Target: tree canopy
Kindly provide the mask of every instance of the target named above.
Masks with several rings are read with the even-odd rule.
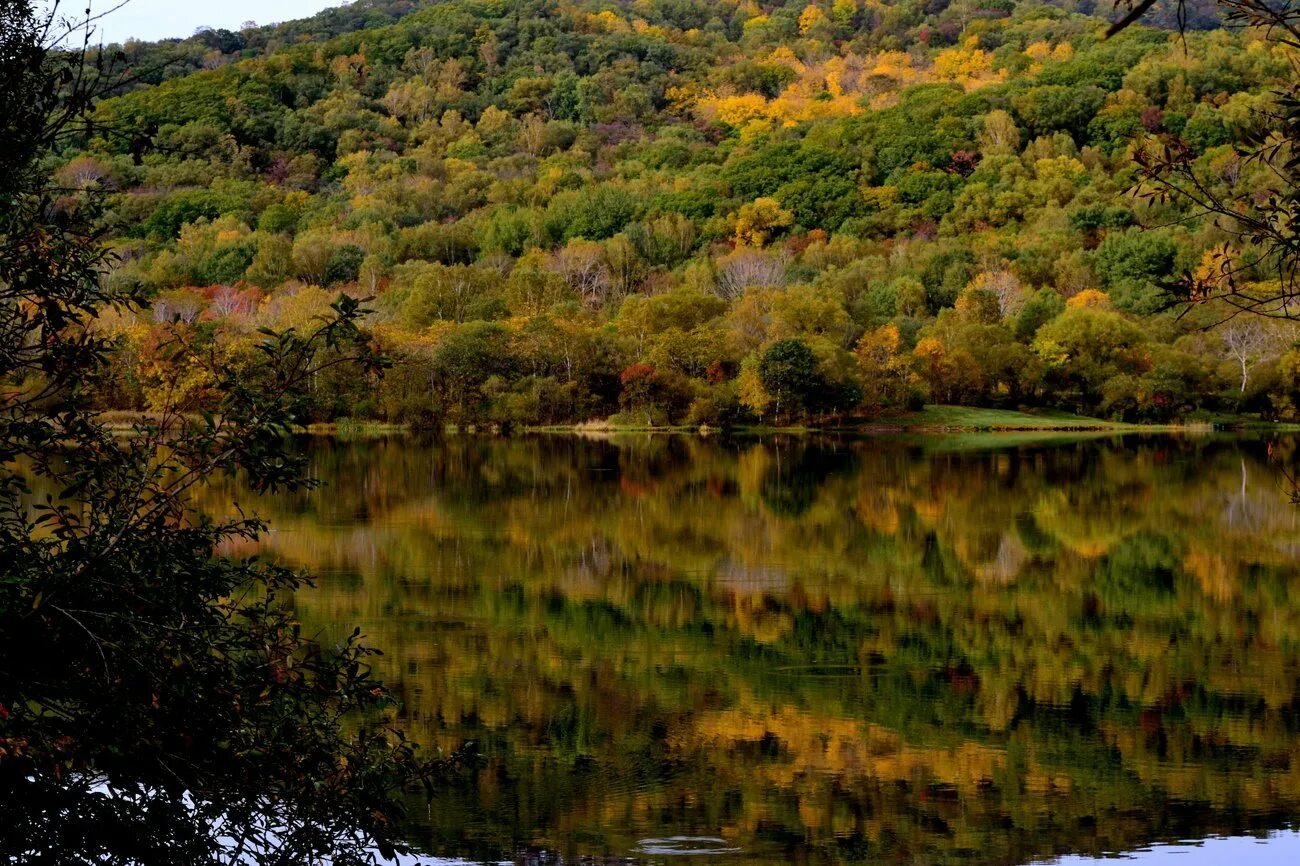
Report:
[[[621,389],[622,372],[650,364],[676,395],[651,416],[659,423],[773,423],[775,409],[747,374],[778,341],[804,341],[838,399],[801,401],[798,420],[876,417],[926,400],[1078,408],[1129,420],[1237,414],[1293,418],[1289,325],[1281,324],[1247,390],[1220,340],[1202,335],[1243,307],[1286,318],[1294,186],[1287,139],[1296,48],[1280,28],[1221,28],[1204,4],[1185,6],[1184,33],[1160,10],[1108,37],[1105,20],[1048,4],[821,2],[748,3],[660,0],[631,4],[461,0],[431,4],[375,0],[286,25],[122,48],[131,79],[95,104],[92,125],[53,150],[47,164],[65,188],[98,193],[96,226],[117,256],[108,284],[152,303],[102,326],[128,376],[99,405],[138,412],[154,404],[177,291],[189,298],[186,326],[235,357],[290,308],[307,313],[338,292],[375,299],[369,324],[397,366],[375,386],[337,375],[312,380],[316,419],[548,425],[616,416],[639,401]],[[1034,336],[1074,300],[1100,291],[1106,308],[1140,329],[1150,369],[1113,381],[1107,397],[1082,398],[1076,384],[1089,373],[1035,362]],[[685,329],[622,311],[676,292],[711,294],[726,304]],[[893,385],[882,390],[851,357],[862,339],[890,324],[900,334]],[[465,393],[429,365],[473,364],[485,322],[500,326],[490,377]],[[1157,368],[1167,400],[1149,401],[1141,377]],[[562,328],[564,340],[536,340],[547,328]],[[977,311],[990,283],[998,303]]]

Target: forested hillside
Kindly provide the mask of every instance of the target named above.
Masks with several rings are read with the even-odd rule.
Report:
[[[931,402],[1010,407],[1042,405],[1131,420],[1167,420],[1225,411],[1293,418],[1300,403],[1300,352],[1288,327],[1256,318],[1227,321],[1210,305],[1179,316],[1162,287],[1175,275],[1214,267],[1228,236],[1199,214],[1134,196],[1133,149],[1145,141],[1185,142],[1207,187],[1251,201],[1277,183],[1267,166],[1242,160],[1232,146],[1261,121],[1291,69],[1282,50],[1254,32],[1129,29],[1107,41],[1105,17],[1012,0],[773,2],[726,0],[455,0],[433,3],[398,1],[336,9],[304,22],[124,49],[138,80],[98,106],[94,133],[61,156],[66,209],[96,188],[120,264],[108,279],[138,288],[150,308],[105,318],[101,326],[120,337],[120,381],[97,397],[106,408],[148,410],[180,394],[192,409],[204,409],[213,361],[236,368],[251,358],[260,328],[306,324],[342,292],[371,299],[370,327],[395,366],[379,382],[323,373],[313,385],[325,416],[433,423],[564,423],[611,417],[630,424],[712,424],[870,418]]]

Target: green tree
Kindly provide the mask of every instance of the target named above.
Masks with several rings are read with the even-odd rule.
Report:
[[[1058,292],[1050,288],[1042,288],[1029,297],[1015,318],[1015,336],[1025,342],[1031,341],[1041,327],[1063,312],[1066,307],[1065,301]]]
[[[1167,233],[1134,228],[1124,232],[1109,234],[1097,248],[1094,259],[1094,269],[1118,308],[1132,313],[1147,314],[1155,312],[1165,305],[1166,295],[1158,283],[1173,274],[1178,252],[1178,246]]]
[[[1141,328],[1118,313],[1106,309],[1078,307],[1069,309],[1039,329],[1033,343],[1033,349],[1043,362],[1048,380],[1059,392],[1058,399],[1067,400],[1072,396],[1077,398],[1079,408],[1089,412],[1101,406],[1104,390],[1110,382],[1120,376],[1140,376],[1150,368],[1150,359],[1145,347],[1147,336]]]
[[[1093,85],[1067,86],[1053,84],[1033,87],[1012,99],[1012,104],[1020,121],[1038,135],[1045,135],[1055,132],[1066,132],[1071,134],[1077,142],[1085,142],[1088,125],[1105,100],[1105,91]]]
[[[758,366],[758,372],[762,385],[773,401],[773,411],[778,418],[797,417],[807,409],[816,409],[821,404],[821,393],[825,385],[819,370],[816,356],[804,341],[796,339],[784,339],[773,343],[761,356]]]
[[[509,377],[515,368],[515,359],[511,348],[509,331],[499,323],[476,321],[454,328],[441,339],[433,353],[432,368],[441,403],[450,418],[459,421],[483,420],[487,409],[482,400],[485,385],[494,377]]]

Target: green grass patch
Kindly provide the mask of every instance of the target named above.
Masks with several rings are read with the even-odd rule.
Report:
[[[934,430],[1016,431],[1111,430],[1153,429],[1148,425],[1132,424],[1088,417],[1055,410],[1025,411],[958,406],[933,405],[909,414],[881,418],[869,425],[911,431]],[[1182,429],[1187,425],[1159,425],[1161,429]]]

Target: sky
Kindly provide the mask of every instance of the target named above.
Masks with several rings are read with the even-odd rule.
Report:
[[[96,42],[122,42],[129,38],[148,40],[189,36],[200,26],[238,30],[246,20],[264,24],[280,22],[308,16],[328,7],[341,5],[340,0],[130,0],[126,4],[97,22]],[[122,0],[93,0],[90,7],[97,13],[111,8]],[[85,0],[65,0],[61,5],[62,11],[84,10]]]

